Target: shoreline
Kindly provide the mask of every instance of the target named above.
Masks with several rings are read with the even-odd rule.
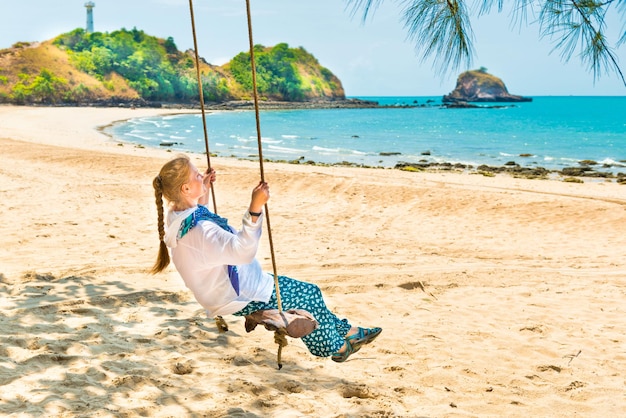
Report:
[[[229,331],[222,334],[198,305],[172,266],[156,277],[147,273],[156,258],[158,236],[152,179],[173,153],[163,149],[137,148],[112,141],[96,127],[140,115],[156,115],[170,110],[0,107],[0,198],[4,204],[0,216],[0,379],[3,389],[0,411],[4,415],[133,417],[150,416],[392,416],[541,416],[558,408],[557,416],[619,416],[626,408],[624,395],[626,254],[626,187],[610,182],[571,183],[463,174],[268,163],[264,166],[271,189],[272,230],[279,273],[318,284],[330,309],[355,325],[383,327],[383,335],[342,364],[311,356],[300,339],[290,339],[282,353],[283,369],[277,371],[274,336],[262,329],[246,334],[242,318],[226,316]],[[212,163],[219,174],[215,188],[218,211],[238,226],[259,176],[258,163],[217,156]],[[266,229],[258,253],[265,270],[272,271]],[[204,154],[189,154],[199,168],[205,166]]]
[[[508,175],[515,178],[522,178],[538,180],[549,180],[580,183],[586,180],[595,182],[599,181],[614,182],[621,184],[626,184],[626,171],[622,171],[626,165],[605,165],[589,159],[580,160],[576,166],[563,167],[558,169],[548,168],[537,165],[524,166],[512,161],[501,165],[469,164],[446,162],[430,162],[426,160],[415,163],[399,161],[392,167],[354,163],[345,161],[333,163],[318,162],[301,157],[293,160],[264,158],[266,162],[327,167],[346,167],[380,169],[396,169],[412,172],[445,172],[465,174],[475,174],[490,177],[501,174]],[[121,143],[128,144],[141,148],[146,148],[143,144],[123,140],[106,131],[106,129],[129,121],[133,117],[114,121],[98,127],[99,131],[113,140]],[[200,109],[187,109],[181,112],[182,109],[166,108],[173,111],[169,113],[159,113],[159,116],[177,115],[187,113],[200,113]],[[218,107],[206,107],[209,112],[234,111],[244,109],[249,110],[248,107],[222,108]],[[248,157],[221,156],[213,152],[211,157],[232,158],[247,161],[255,161],[254,156]],[[154,149],[167,149],[171,144],[157,146],[147,147]],[[205,154],[204,152],[190,151],[179,151],[197,154]],[[283,109],[280,107],[270,107],[265,109]],[[154,108],[164,112],[165,108]],[[249,102],[241,102],[249,105]],[[387,153],[381,152],[381,156]],[[527,157],[520,154],[522,158]]]

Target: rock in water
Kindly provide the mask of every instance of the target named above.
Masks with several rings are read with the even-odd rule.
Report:
[[[455,89],[449,94],[443,96],[443,103],[474,102],[522,102],[533,101],[529,98],[510,94],[507,89],[503,81],[499,78],[487,73],[482,67],[481,69],[467,71],[459,75]]]

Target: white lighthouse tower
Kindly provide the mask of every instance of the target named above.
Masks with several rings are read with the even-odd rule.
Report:
[[[91,33],[94,31],[93,18],[93,8],[95,7],[95,3],[91,1],[87,1],[89,2],[86,2],[84,6],[85,6],[87,10],[86,31],[87,33]]]

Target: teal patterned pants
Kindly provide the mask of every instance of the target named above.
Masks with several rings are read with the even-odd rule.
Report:
[[[346,319],[341,320],[326,307],[321,291],[317,285],[300,281],[284,276],[278,276],[283,310],[298,309],[306,310],[318,321],[319,326],[313,333],[301,338],[312,355],[323,357],[327,357],[338,351],[345,342],[344,338],[351,328],[351,326]],[[233,314],[237,316],[245,316],[259,310],[278,309],[275,288],[269,302],[250,302],[245,308]]]

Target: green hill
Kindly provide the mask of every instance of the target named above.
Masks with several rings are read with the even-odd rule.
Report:
[[[45,42],[39,43],[19,43],[8,49],[0,50],[0,103],[31,104],[78,104],[108,102],[124,102],[197,103],[199,95],[193,51],[179,52],[172,38],[162,39],[151,36],[137,29],[129,30],[123,29],[109,33],[87,33],[82,29],[76,29]],[[300,101],[345,99],[345,94],[340,81],[331,71],[321,66],[315,57],[302,48],[290,48],[284,42],[273,47],[255,46],[258,91],[263,100],[288,101]],[[201,59],[200,68],[204,101],[218,103],[235,100],[249,100],[252,96],[252,86],[249,53],[244,51],[222,66],[214,66]]]

